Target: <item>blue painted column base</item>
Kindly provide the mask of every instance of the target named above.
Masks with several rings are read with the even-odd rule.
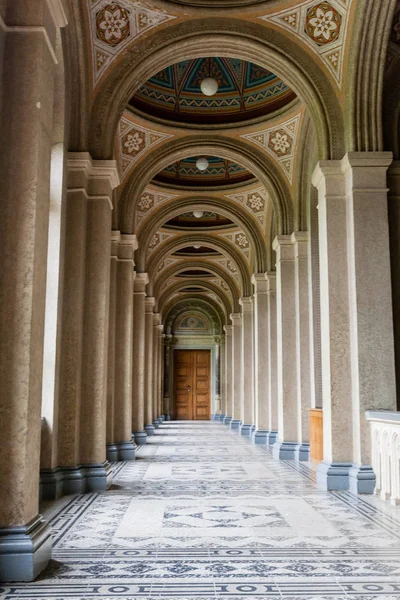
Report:
[[[267,444],[268,437],[269,431],[267,430],[255,430],[253,433],[253,443],[263,445]]]
[[[373,494],[375,489],[376,481],[376,477],[371,465],[354,465],[354,463],[352,467],[349,471],[349,492],[356,494]]]
[[[223,425],[228,426],[230,426],[231,420],[232,422],[232,417],[230,416],[226,416],[223,420]]]
[[[168,413],[168,416],[167,414],[165,420],[167,421],[171,421],[171,417]]]
[[[299,445],[295,442],[280,442],[278,441],[274,444],[272,452],[275,459],[284,460],[295,460],[296,451]]]
[[[277,442],[278,438],[278,431],[269,431],[267,440],[267,444],[270,446],[272,446]]]
[[[114,462],[118,461],[118,449],[116,444],[107,444],[106,447],[106,457],[109,462]]]
[[[218,415],[218,421],[222,424],[224,419],[226,415],[223,413],[222,413]]]
[[[310,447],[309,443],[301,443],[303,444],[299,444],[297,449],[296,450],[295,460],[302,462],[309,461],[310,453]]]
[[[216,420],[216,416],[215,413],[212,413],[211,416],[211,421],[215,421]]]
[[[230,425],[230,429],[235,431],[239,431],[242,424],[242,420],[232,419]]]
[[[252,435],[253,429],[253,425],[246,424],[242,424],[240,428],[240,435],[247,437],[251,437]]]
[[[55,500],[62,496],[102,490],[106,490],[111,484],[111,469],[108,460],[103,463],[97,463],[66,467],[59,467],[53,470],[45,470],[40,472],[40,500]],[[118,459],[118,447],[117,449],[117,461]]]
[[[132,435],[132,437],[134,441],[137,445],[143,445],[147,443],[147,434],[145,430],[138,432],[134,432]]]
[[[40,480],[39,497],[41,501],[55,500],[59,498],[63,495],[63,481],[62,472],[58,469],[42,469],[40,472]]]
[[[156,420],[153,420],[153,425],[155,429],[158,429],[160,425],[158,421],[159,420],[154,419]]]
[[[39,514],[37,517],[24,526],[13,526],[0,529],[0,581],[9,582],[26,582],[33,581],[47,565],[51,557],[52,542],[51,535],[51,528]]]
[[[319,487],[328,491],[343,490],[349,490],[349,471],[352,466],[352,463],[333,463],[322,461],[317,468],[317,483]]]
[[[85,478],[85,492],[100,491],[104,491],[111,485],[112,479],[110,464],[106,461],[103,463],[93,463],[82,465],[81,468]]]
[[[120,442],[116,443],[118,451],[118,461],[124,461],[135,460],[135,452],[136,446],[134,442],[130,441]]]
[[[148,436],[153,436],[154,434],[155,429],[153,425],[152,424],[148,424],[147,426],[146,424],[144,428],[147,435]]]

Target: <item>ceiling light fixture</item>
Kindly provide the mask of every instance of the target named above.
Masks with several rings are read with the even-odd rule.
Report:
[[[203,172],[204,171],[208,169],[209,164],[208,160],[204,157],[199,157],[196,162],[196,166],[198,169],[199,170]]]
[[[200,86],[202,93],[206,96],[211,96],[215,95],[218,90],[218,83],[215,78],[211,77],[211,59],[208,59],[208,77],[201,81]]]
[[[195,249],[199,249],[202,247],[199,245],[194,245],[193,248]]]
[[[196,210],[197,211],[193,211],[193,214],[195,218],[202,218],[204,214],[204,211]]]

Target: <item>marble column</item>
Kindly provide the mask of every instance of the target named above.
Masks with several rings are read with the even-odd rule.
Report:
[[[229,426],[232,420],[233,410],[233,356],[232,335],[233,325],[224,325],[225,337],[225,397],[226,415],[222,423]]]
[[[133,325],[133,353],[132,384],[132,429],[134,441],[139,445],[147,443],[147,435],[144,427],[145,369],[145,301],[146,295],[145,288],[149,281],[147,273],[136,273],[134,284]]]
[[[158,326],[157,347],[157,392],[156,396],[157,404],[157,418],[160,425],[163,421],[162,412],[162,364],[163,352],[162,354],[163,346],[163,330],[164,328],[160,321]]]
[[[118,170],[115,161],[93,161],[88,154],[83,153],[76,159],[81,161],[82,175],[88,178],[85,266],[84,306],[83,321],[80,421],[80,468],[85,477],[86,491],[103,490],[108,486],[111,477],[109,464],[106,460],[106,426],[108,331],[110,280],[110,272],[112,191],[119,183]]]
[[[275,458],[287,460],[295,458],[298,445],[297,437],[298,433],[299,413],[297,402],[296,346],[296,313],[294,247],[290,236],[277,236],[274,241],[273,247],[277,255],[277,349],[278,383],[278,441],[274,444],[273,453]]]
[[[225,334],[220,337],[221,341],[220,346],[220,391],[221,413],[220,420],[222,424],[227,414],[226,384],[225,361],[226,346],[225,341]]]
[[[241,417],[242,423],[240,431],[241,435],[251,437],[254,430],[255,415],[254,406],[254,321],[253,299],[250,297],[242,297],[239,302],[242,307],[242,341],[241,364],[242,381],[241,402]]]
[[[45,0],[31,0],[28,11],[24,0],[16,0],[1,6],[5,24],[0,24],[4,36],[3,43],[2,102],[0,120],[1,144],[0,178],[1,197],[0,242],[1,267],[0,272],[0,420],[2,427],[0,474],[2,488],[0,510],[0,581],[29,581],[34,579],[46,565],[51,555],[50,528],[38,513],[43,355],[49,203],[51,143],[55,65],[54,41],[57,25],[52,19]]]
[[[388,172],[388,185],[389,189],[388,198],[388,214],[390,241],[391,269],[392,292],[394,331],[395,357],[395,362],[397,386],[397,410],[400,406],[400,161],[394,161],[391,165]]]
[[[269,407],[268,398],[268,384],[270,375],[269,368],[268,343],[268,284],[265,274],[253,274],[252,279],[254,287],[254,361],[255,387],[255,428],[253,440],[257,444],[266,444],[268,437],[268,411]]]
[[[132,441],[132,368],[134,291],[134,252],[137,248],[136,235],[121,235],[118,245],[118,254],[116,284],[115,329],[115,386],[114,409],[114,438],[118,453],[118,460],[133,460],[135,456],[135,445]]]
[[[230,429],[239,431],[242,424],[241,415],[242,374],[242,366],[241,362],[242,350],[242,317],[240,313],[234,313],[230,315],[230,317],[233,324],[232,341],[233,371],[233,404],[232,419],[230,425]]]
[[[296,451],[296,459],[302,461],[308,461],[310,452],[309,439],[309,410],[311,406],[311,381],[310,358],[310,308],[309,293],[308,248],[308,232],[296,232],[291,235],[294,248],[295,280],[296,322],[296,364],[297,386],[297,409],[299,414],[297,440],[299,445]]]
[[[163,408],[166,420],[168,421],[171,420],[172,407],[170,405],[170,374],[171,354],[172,336],[166,334],[164,344],[164,404]]]
[[[394,410],[396,405],[393,332],[387,202],[386,171],[392,160],[391,153],[349,153],[340,161],[323,161],[318,164],[312,178],[319,194],[319,228],[323,400],[324,438],[324,459],[317,472],[318,483],[326,489],[349,489],[353,492],[372,493],[375,485],[375,476],[371,467],[371,445],[369,425],[365,418],[366,409]]]
[[[164,407],[164,381],[165,373],[164,375],[165,361],[165,349],[164,351],[165,345],[166,335],[163,333],[164,329],[164,325],[162,325],[161,339],[160,346],[160,380],[159,391],[160,413],[162,422],[164,422],[166,418]]]
[[[220,336],[214,336],[215,352],[215,399],[214,416],[214,420],[219,421],[221,420],[223,416],[221,410],[221,340]]]
[[[145,388],[144,400],[145,412],[145,426],[144,428],[148,436],[154,435],[155,428],[153,424],[153,365],[154,359],[153,354],[154,322],[154,314],[153,310],[155,302],[154,297],[146,297],[145,302]]]
[[[159,335],[160,313],[153,313],[153,373],[152,392],[153,414],[153,424],[156,429],[159,428],[160,424],[158,410],[158,385],[159,363]]]
[[[267,291],[268,299],[268,317],[267,334],[268,356],[268,433],[268,438],[267,443],[272,446],[277,441],[278,433],[278,379],[277,356],[277,318],[276,295],[276,272],[271,271],[266,273],[266,278],[268,285]]]
[[[114,436],[114,420],[115,410],[114,406],[115,390],[115,345],[116,323],[116,303],[117,271],[118,246],[121,236],[120,231],[112,231],[111,238],[110,286],[109,313],[108,357],[107,380],[107,411],[106,434],[106,457],[109,462],[118,461],[118,452]]]

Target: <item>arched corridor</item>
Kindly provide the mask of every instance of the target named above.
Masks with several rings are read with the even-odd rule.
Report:
[[[192,598],[286,597],[290,599],[400,597],[396,534],[400,511],[400,0],[0,0],[0,582],[6,582],[2,600],[26,597],[117,600],[139,597]]]
[[[148,443],[138,449],[136,461],[113,463],[113,486],[106,491],[65,499],[52,507],[48,517],[53,529],[53,561],[35,583],[6,586],[1,597],[8,600],[49,598],[53,600],[76,599],[120,600],[141,598],[170,600],[174,598],[228,599],[328,598],[338,600],[374,598],[397,598],[400,592],[400,521],[398,511],[387,509],[382,501],[368,501],[345,492],[328,493],[317,489],[313,469],[293,461],[275,461],[265,447],[252,444],[219,423],[208,422],[178,421],[162,424]]]

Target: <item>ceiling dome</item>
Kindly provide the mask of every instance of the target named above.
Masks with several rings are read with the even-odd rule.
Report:
[[[230,186],[241,183],[248,182],[254,179],[253,174],[243,167],[230,161],[217,157],[211,157],[207,156],[208,166],[205,170],[200,171],[196,164],[199,157],[190,157],[177,162],[173,163],[165,168],[154,177],[155,182],[179,186],[192,187],[211,187],[228,185]]]
[[[189,124],[204,125],[238,123],[266,115],[286,105],[296,97],[293,91],[280,79],[272,73],[252,63],[237,59],[212,57],[188,60],[171,65],[159,72],[142,85],[130,101],[130,105],[141,112],[160,119]],[[203,95],[200,86],[202,81],[210,76],[218,82],[218,92],[210,97]]]
[[[194,229],[213,228],[217,228],[234,226],[234,223],[230,219],[212,212],[206,211],[202,211],[202,216],[197,218],[193,212],[186,212],[171,219],[165,223],[164,227],[183,228],[185,229],[190,228]],[[209,249],[206,253],[210,253]]]

